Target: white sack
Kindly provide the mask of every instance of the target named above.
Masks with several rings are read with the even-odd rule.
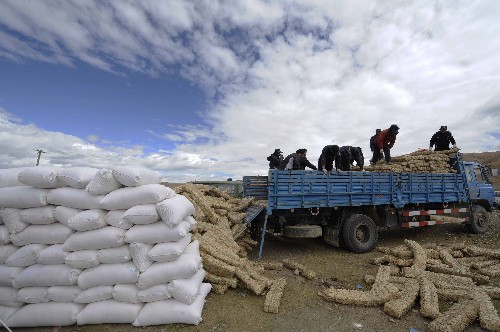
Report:
[[[70,266],[74,268],[85,269],[94,267],[99,266],[100,262],[97,257],[97,250],[83,250],[77,251],[71,253],[66,256],[65,260],[65,264]]]
[[[97,252],[97,258],[101,263],[110,264],[124,263],[130,261],[132,258],[129,247],[129,245],[123,245],[119,247],[106,249],[102,249]]]
[[[59,171],[57,176],[59,181],[68,186],[79,189],[84,189],[96,174],[99,169],[87,167],[71,167],[69,168],[64,168]]]
[[[168,285],[168,289],[170,294],[177,300],[184,303],[188,304],[192,304],[195,300],[199,292],[199,289],[202,283],[206,273],[204,269],[201,269],[191,277],[186,279],[178,279],[171,281]]]
[[[20,272],[15,278],[12,285],[17,288],[43,286],[68,286],[75,285],[82,270],[72,268],[66,265],[43,265],[37,264],[29,267]]]
[[[136,304],[120,302],[113,300],[102,301],[88,304],[79,314],[77,320],[77,325],[100,324],[110,324],[114,323],[119,324],[129,324],[133,322],[143,307],[143,304]]]
[[[14,253],[8,257],[5,263],[6,266],[15,267],[26,267],[31,265],[36,264],[37,259],[40,251],[46,248],[48,245],[38,244],[30,244],[20,248]]]
[[[143,290],[139,290],[138,293],[138,297],[139,301],[144,302],[151,302],[160,301],[168,299],[172,297],[168,290],[168,285],[166,284],[160,284],[145,289]]]
[[[20,221],[25,223],[32,224],[44,225],[54,223],[56,222],[55,215],[55,210],[56,206],[52,205],[48,205],[43,207],[31,208],[20,211]]]
[[[65,257],[70,253],[63,251],[63,244],[54,244],[44,249],[39,252],[37,260],[37,264],[50,265],[56,265],[65,263]]]
[[[97,286],[105,286],[114,285],[122,283],[124,284],[137,283],[139,272],[133,263],[114,264],[102,264],[96,267],[84,270],[78,279],[78,284],[81,289],[86,289]]]
[[[141,303],[141,302],[138,298],[138,291],[139,291],[138,287],[134,284],[118,284],[113,287],[113,290],[112,295],[113,299],[120,302],[133,303]]]
[[[101,209],[92,209],[83,211],[76,215],[72,217],[68,220],[68,226],[73,229],[77,231],[86,231],[90,230],[97,229],[107,226],[105,219],[107,212]]]
[[[160,262],[169,262],[177,259],[185,250],[191,241],[191,234],[188,235],[179,241],[175,242],[168,242],[156,244],[148,253],[148,257],[153,261]]]
[[[145,185],[150,184],[159,184],[161,181],[161,175],[159,172],[145,168],[140,167],[128,166],[118,166],[113,168],[113,175],[115,179],[124,185],[129,187]]]
[[[108,210],[113,210],[128,209],[136,205],[151,204],[157,203],[167,198],[174,197],[176,194],[172,189],[159,184],[149,184],[147,185],[143,185],[136,187],[127,187],[116,190],[106,195],[101,201],[101,208]]]
[[[13,287],[13,283],[17,275],[22,272],[25,268],[15,267],[9,267],[5,265],[0,265],[0,286]]]
[[[175,197],[169,198],[160,202],[156,204],[156,208],[162,220],[170,227],[174,227],[184,220],[189,216],[195,213],[195,209],[193,204],[183,195],[176,195]]]
[[[76,297],[81,291],[79,287],[77,286],[53,286],[48,288],[46,297],[49,301],[60,302],[73,302]]]
[[[90,194],[86,191],[82,189],[77,189],[69,187],[54,189],[49,192],[47,196],[47,201],[51,204],[58,205],[80,209],[98,209],[100,200],[105,196],[95,196]]]
[[[5,244],[7,245],[0,245],[0,264],[5,264],[6,261],[9,256],[10,256],[20,248],[10,244]],[[1,229],[0,232],[1,234]]]
[[[18,290],[11,287],[8,287],[0,286],[0,305],[14,307],[20,307],[24,304],[23,302],[18,300],[17,296]]]
[[[105,219],[106,223],[112,226],[128,230],[129,229],[133,226],[133,224],[123,218],[124,213],[128,210],[113,210],[108,212]]]
[[[92,230],[84,232],[77,232],[71,235],[65,242],[63,247],[65,251],[74,251],[90,249],[95,249],[97,250],[118,247],[124,244],[125,230],[110,226],[108,226],[96,230]]]
[[[147,204],[143,205],[138,205],[130,208],[124,213],[123,218],[133,224],[150,224],[156,222],[160,219],[158,212],[157,212],[155,204]]]
[[[144,289],[156,285],[169,282],[176,279],[185,279],[190,277],[196,273],[201,267],[201,260],[199,252],[199,241],[193,241],[186,249],[184,253],[175,261],[164,263],[155,262],[143,273],[139,277],[137,284],[140,289]]]
[[[69,219],[83,211],[84,210],[69,207],[61,206],[57,206],[55,209],[54,216],[55,214],[55,219],[64,225],[68,226],[68,223]]]
[[[27,305],[21,308],[8,319],[6,323],[9,327],[41,327],[46,326],[50,327],[57,326],[65,326],[74,325],[78,314],[84,307],[84,305],[75,303],[67,303],[47,302],[49,303],[31,304]]]
[[[46,206],[48,204],[47,197],[50,190],[46,189],[40,189],[34,188],[27,186],[17,186],[11,187],[0,188],[0,207],[17,208],[29,208]],[[5,220],[2,215],[3,222],[5,222]]]
[[[196,227],[197,222],[196,221],[193,216],[189,216],[187,217],[186,217],[185,221],[190,225],[189,230],[190,231],[194,230]]]
[[[17,246],[21,246],[29,244],[48,244],[46,245],[60,244],[64,243],[74,232],[71,228],[59,223],[53,223],[55,224],[43,225],[31,225],[22,231],[16,234],[12,234],[10,238],[13,244]]]
[[[19,302],[30,303],[28,304],[41,303],[45,303],[49,301],[47,298],[48,287],[26,287],[18,290],[17,294],[17,298]]]
[[[22,168],[9,168],[7,169],[0,169],[0,188],[7,187],[19,186],[24,185],[18,180],[18,176]]]
[[[81,291],[75,299],[74,303],[86,303],[84,304],[95,302],[107,300],[112,298],[113,286],[97,286]]]
[[[10,234],[7,228],[7,227],[2,225],[1,227],[0,225],[0,245],[6,245],[6,244],[10,243]],[[1,261],[0,264],[3,264]],[[1,253],[0,256],[1,258]]]
[[[18,309],[19,311],[19,308],[17,308],[5,306],[0,305],[0,320],[3,320],[1,321],[6,322],[10,316],[11,317]]]
[[[137,318],[132,325],[137,326],[143,326],[158,325],[180,323],[198,325],[202,320],[202,312],[206,296],[211,291],[211,285],[205,282],[200,288],[200,293],[192,304],[188,305],[174,299],[155,302],[145,304]]]
[[[105,195],[113,191],[122,187],[122,184],[117,181],[112,174],[112,170],[108,169],[100,169],[89,182],[85,189],[88,192],[93,195]]]
[[[129,247],[133,262],[139,271],[142,272],[146,271],[154,262],[148,258],[148,254],[149,250],[153,248],[153,245],[149,244],[136,243],[132,243]]]
[[[133,243],[135,242],[140,243],[155,244],[165,242],[170,242],[179,241],[189,234],[189,223],[182,221],[177,227],[173,228],[168,227],[164,222],[160,221],[155,223],[147,225],[136,225],[134,226],[126,232],[124,240],[127,243]]]
[[[48,189],[55,188],[59,188],[65,186],[63,183],[59,182],[57,178],[57,174],[60,169],[52,166],[35,166],[33,167],[27,167],[22,169],[19,173],[18,178],[19,182],[32,187],[37,188],[44,188]]]
[[[25,229],[28,225],[27,223],[24,223],[20,221],[20,215],[21,209],[13,208],[3,208],[1,209],[0,210],[0,216],[1,216],[5,226],[8,230],[10,234],[14,234],[19,232]]]

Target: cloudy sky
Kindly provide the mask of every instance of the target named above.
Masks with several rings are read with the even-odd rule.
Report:
[[[500,151],[500,4],[497,0],[403,1],[345,0],[250,1],[118,0],[103,1],[37,0],[2,0],[0,7],[0,168],[35,165],[37,148],[43,150],[41,165],[111,167],[117,165],[138,165],[162,171],[167,181],[215,180],[267,173],[267,156],[277,147],[286,155],[300,148],[308,148],[308,159],[315,164],[323,146],[330,144],[361,146],[366,158],[370,157],[368,141],[376,128],[388,128],[393,122],[402,127],[392,154],[403,154],[428,147],[430,136],[442,125],[447,125],[463,152]]]

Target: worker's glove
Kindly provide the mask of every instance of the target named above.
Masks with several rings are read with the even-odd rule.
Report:
[[[383,149],[381,149],[379,150],[380,154],[383,154]]]
[[[456,143],[455,145],[454,143],[453,148],[457,148]]]
[[[336,171],[338,174],[342,174],[344,172],[340,169],[336,169]]]
[[[324,175],[327,175],[328,171],[324,168],[322,168],[322,171]]]
[[[429,151],[433,151],[432,148],[432,146],[429,146]]]

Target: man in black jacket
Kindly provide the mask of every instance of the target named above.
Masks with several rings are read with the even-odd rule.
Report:
[[[316,166],[315,166],[308,161],[306,157],[307,149],[299,149],[294,153],[287,156],[281,163],[279,169],[286,170],[305,170],[305,167],[308,167],[317,170]]]
[[[335,159],[335,169],[343,171],[350,171],[351,166],[355,160],[357,165],[362,171],[364,164],[364,157],[362,151],[360,147],[342,146],[339,151]]]
[[[283,160],[283,156],[281,150],[279,149],[275,149],[275,151],[271,155],[267,157],[267,159],[269,162],[269,169],[278,169],[280,165]]]
[[[377,136],[381,131],[381,129],[376,129],[376,134],[371,137],[369,142],[370,146],[370,148],[372,152],[373,153],[377,147],[375,141],[375,140]],[[371,163],[373,163],[373,160],[370,160]]]
[[[318,170],[322,170],[325,175],[328,171],[333,171],[333,163],[339,151],[339,149],[338,145],[326,145],[322,150],[322,152],[318,160]]]
[[[435,144],[435,151],[440,151],[449,150],[449,144],[451,143],[453,146],[453,148],[456,148],[456,143],[454,138],[451,133],[452,132],[447,131],[447,126],[441,126],[439,131],[436,132],[432,137],[430,141],[429,151],[433,149],[432,148]]]

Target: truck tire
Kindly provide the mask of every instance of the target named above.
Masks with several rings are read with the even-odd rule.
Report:
[[[347,249],[356,253],[365,253],[371,251],[377,245],[378,237],[378,230],[373,220],[368,216],[361,214],[353,214],[344,221],[342,228],[342,236],[343,242]]]
[[[296,226],[283,226],[283,236],[287,238],[316,238],[322,236],[322,227],[318,225],[298,225],[300,226],[294,225]]]
[[[484,207],[475,204],[472,208],[472,220],[466,226],[467,230],[472,233],[477,234],[482,234],[487,231],[490,224],[490,218],[489,214]]]

